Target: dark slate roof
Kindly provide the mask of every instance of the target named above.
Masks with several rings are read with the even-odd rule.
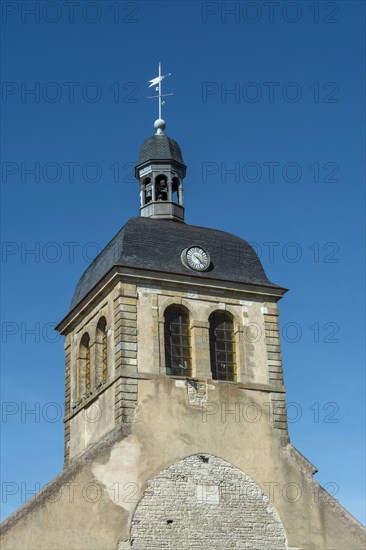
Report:
[[[252,247],[244,240],[227,232],[195,226],[169,220],[159,220],[141,217],[131,218],[95,259],[80,278],[73,297],[70,310],[74,308],[104,276],[112,267],[118,265],[191,275],[200,278],[220,279],[229,281],[269,286],[279,288],[268,280],[260,261]],[[207,271],[201,272],[194,271],[184,266],[181,260],[181,254],[184,249],[193,245],[200,245],[210,253],[211,264]]]
[[[137,164],[138,165],[142,164],[151,160],[171,161],[175,161],[181,164],[184,164],[180,148],[177,142],[168,136],[164,134],[159,135],[155,134],[144,141],[141,147]]]

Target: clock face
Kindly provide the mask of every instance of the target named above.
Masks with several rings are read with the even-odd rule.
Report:
[[[210,263],[210,257],[208,253],[202,248],[198,246],[193,246],[184,250],[182,254],[182,258],[185,264],[192,269],[199,271],[204,271],[209,267]]]

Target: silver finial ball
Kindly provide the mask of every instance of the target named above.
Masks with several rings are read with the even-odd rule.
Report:
[[[166,123],[163,119],[159,118],[154,123],[154,127],[157,131],[157,133],[162,133],[162,132],[166,127]]]

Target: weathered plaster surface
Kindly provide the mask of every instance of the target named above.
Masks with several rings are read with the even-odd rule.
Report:
[[[362,550],[365,545],[365,529],[313,480],[315,468],[290,445],[288,439],[278,324],[277,297],[239,289],[193,288],[181,281],[175,283],[130,275],[129,283],[114,274],[114,282],[106,283],[64,321],[62,330],[66,337],[65,470],[47,487],[6,520],[2,527],[2,550],[32,549],[85,550],[127,549],[135,539],[137,548],[154,548],[154,538],[146,542],[150,528],[156,530],[157,541],[169,529],[169,548],[199,548],[204,550],[229,547],[272,550],[284,547],[284,535],[289,547],[304,550]],[[192,375],[189,379],[165,376],[163,324],[165,307],[174,303],[184,305],[190,312],[192,352]],[[88,330],[93,341],[96,324],[101,314],[106,317],[108,330],[108,378],[102,387],[92,382],[92,393],[77,404],[77,351],[82,334]],[[228,310],[233,315],[237,358],[237,383],[212,381],[210,369],[208,330],[208,317],[216,308]],[[234,510],[230,498],[217,502],[217,495],[205,486],[234,480],[242,487],[256,487],[254,503],[244,499]],[[215,539],[209,541],[202,529],[202,522],[208,523]],[[184,507],[185,523],[179,532],[179,505]],[[200,456],[210,457],[212,469],[205,470]],[[254,527],[253,510],[262,518]],[[185,486],[179,476],[186,476]]]
[[[138,380],[139,401],[135,421],[124,432],[117,430],[73,461],[55,481],[60,485],[60,499],[46,491],[23,506],[15,515],[3,523],[2,550],[29,549],[116,549],[119,543],[129,544],[134,530],[135,511],[143,495],[149,495],[152,480],[172,466],[193,455],[210,455],[227,462],[240,472],[239,476],[248,476],[269,499],[283,526],[289,547],[312,550],[355,550],[364,548],[364,531],[361,525],[324,491],[316,483],[311,476],[315,469],[290,445],[283,446],[267,412],[268,392],[242,389],[234,384],[210,383],[216,387],[207,392],[208,400],[206,408],[189,401],[187,382],[176,385],[176,379],[158,378]],[[247,403],[255,403],[265,411],[255,423],[242,415]],[[205,485],[205,475],[191,478],[198,485]],[[69,498],[70,484],[74,484],[73,500]],[[201,548],[209,550],[212,544],[202,543]],[[260,548],[273,549],[272,542]],[[234,525],[227,521],[227,529],[235,529]]]

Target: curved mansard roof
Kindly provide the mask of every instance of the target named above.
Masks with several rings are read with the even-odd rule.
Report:
[[[185,224],[169,220],[159,220],[141,217],[134,217],[129,220],[95,259],[80,278],[72,299],[71,310],[77,305],[107,273],[114,266],[121,266],[150,269],[158,271],[176,273],[202,278],[254,284],[280,288],[269,281],[258,257],[253,248],[244,239],[223,231]],[[207,270],[201,272],[192,270],[184,265],[181,260],[181,254],[184,249],[197,244],[207,250],[210,255],[211,263]]]

